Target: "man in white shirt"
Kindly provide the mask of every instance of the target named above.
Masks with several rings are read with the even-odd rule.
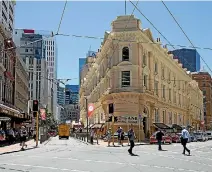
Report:
[[[187,131],[185,127],[184,126],[181,134],[181,142],[183,146],[183,153],[185,156],[185,152],[186,150],[189,154],[190,156],[190,151],[186,146],[187,143],[190,136],[189,132]]]

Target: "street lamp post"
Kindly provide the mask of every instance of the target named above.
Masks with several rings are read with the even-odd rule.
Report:
[[[89,136],[88,132],[89,134],[88,129],[88,124],[89,126],[88,117],[88,102],[87,97],[85,97],[86,105],[86,112],[87,126],[87,132],[86,133],[87,137],[87,141],[88,143]]]

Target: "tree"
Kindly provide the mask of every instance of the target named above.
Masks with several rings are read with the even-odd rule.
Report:
[[[54,118],[52,113],[48,113],[48,109],[46,109],[46,120],[41,120],[40,118],[40,126],[42,126],[46,125],[48,129],[56,129],[57,128],[57,124]]]

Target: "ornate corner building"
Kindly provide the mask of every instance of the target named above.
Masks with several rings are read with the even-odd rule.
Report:
[[[187,70],[182,68],[182,64],[179,63],[177,59],[173,59],[173,55],[169,54],[167,47],[161,47],[161,43],[159,38],[155,41],[152,36],[150,29],[141,29],[141,21],[133,16],[119,16],[116,20],[112,22],[112,32],[106,32],[101,48],[98,52],[96,58],[82,76],[85,77],[81,80],[80,97],[80,114],[84,124],[86,121],[86,110],[85,97],[89,103],[94,103],[95,109],[92,116],[89,120],[90,124],[105,122],[109,115],[108,105],[113,103],[114,109],[113,115],[118,117],[118,121],[114,124],[115,130],[119,125],[126,131],[132,126],[137,134],[143,139],[153,133],[159,125],[167,126],[175,124],[181,126],[191,126],[196,129],[200,128],[201,121],[203,120],[203,96],[201,91],[198,86],[197,82],[193,80],[191,74]],[[107,126],[110,127],[111,123],[107,123]]]

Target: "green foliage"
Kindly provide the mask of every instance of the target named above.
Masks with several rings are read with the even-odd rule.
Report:
[[[57,128],[57,124],[54,118],[52,113],[48,113],[48,109],[46,109],[46,120],[41,120],[41,118],[39,124],[40,122],[40,126],[42,126],[46,125],[48,129],[56,129]]]

